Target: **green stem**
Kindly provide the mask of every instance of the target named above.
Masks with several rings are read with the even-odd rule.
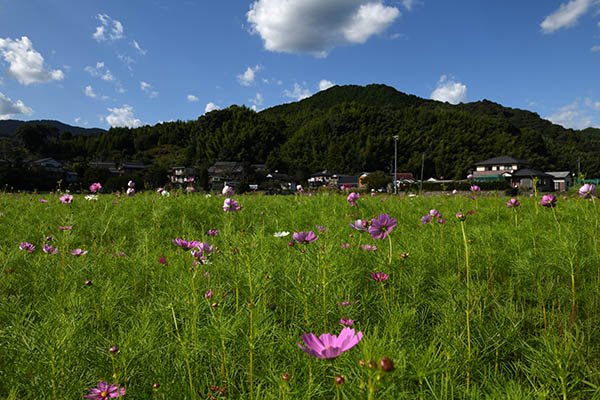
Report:
[[[171,304],[171,308],[175,329],[176,333],[178,341],[179,341],[183,351],[188,375],[190,394],[190,399],[195,398],[195,392],[194,388],[192,375],[190,361],[183,342],[180,335],[176,318],[174,308]]]
[[[391,237],[388,233],[389,247],[389,256],[388,265],[391,265],[392,261],[392,256],[393,246],[391,238]]]
[[[467,390],[469,390],[470,382],[470,374],[471,352],[471,331],[470,327],[471,315],[471,305],[470,282],[470,273],[469,250],[468,240],[466,234],[465,224],[464,221],[460,221],[463,239],[465,260],[466,288],[466,297],[467,303],[465,312],[466,314],[467,343],[468,356],[467,379]]]

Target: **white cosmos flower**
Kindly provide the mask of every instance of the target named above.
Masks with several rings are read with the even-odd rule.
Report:
[[[287,231],[280,231],[282,232],[278,232],[274,233],[274,237],[280,238],[288,236],[291,233]]]
[[[89,201],[97,201],[99,197],[98,195],[90,194],[85,196],[85,199]]]

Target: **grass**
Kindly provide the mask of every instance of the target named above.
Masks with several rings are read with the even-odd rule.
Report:
[[[99,201],[88,201],[77,195],[72,205],[59,204],[58,195],[47,195],[48,203],[39,203],[40,195],[0,194],[0,397],[4,399],[79,399],[101,380],[127,387],[127,399],[195,399],[218,398],[271,399],[591,399],[600,398],[600,253],[598,249],[598,205],[579,198],[560,198],[555,210],[540,207],[536,198],[522,198],[519,210],[506,209],[507,198],[450,196],[409,198],[361,197],[358,207],[349,207],[341,194],[287,197],[235,196],[244,208],[239,213],[222,212],[223,197],[175,195],[166,199],[151,192],[130,198],[101,195]],[[301,351],[296,344],[304,333],[340,333],[339,318],[351,318],[365,337],[357,346],[333,360],[315,359]],[[351,229],[348,224],[358,218],[370,219],[384,212],[399,220],[389,243]],[[175,237],[207,241],[218,248],[208,265],[194,265],[191,254],[171,244]],[[291,236],[276,239],[272,233],[314,230],[320,238],[312,244],[288,246]],[[448,223],[422,225],[419,218],[433,208],[440,210]],[[47,256],[40,250],[49,235],[60,253]],[[382,357],[393,359],[395,371],[385,372],[378,365]],[[391,276],[382,284],[371,280],[371,273],[381,271]],[[33,254],[18,249],[23,240],[36,244]],[[462,224],[453,214],[475,210]],[[89,252],[77,258],[68,252],[77,247]],[[362,251],[361,244],[377,245],[377,252]],[[219,236],[208,237],[208,229],[219,229]],[[342,375],[346,382],[336,386],[334,377]],[[72,231],[59,231],[63,225],[73,225]],[[119,346],[116,354],[109,352],[110,346]],[[164,256],[169,265],[158,262]]]

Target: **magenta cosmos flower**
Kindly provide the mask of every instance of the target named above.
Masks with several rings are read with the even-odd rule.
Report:
[[[223,206],[223,210],[226,212],[235,212],[241,210],[241,206],[238,203],[238,202],[231,198],[225,198]]]
[[[549,208],[553,208],[556,206],[557,198],[553,195],[547,194],[549,195],[544,195],[540,201],[540,204],[545,207]]]
[[[197,258],[205,258],[209,256],[213,251],[213,246],[206,242],[201,242],[196,246],[196,250],[192,250],[192,256],[196,257]]]
[[[479,186],[475,185],[472,185],[470,188],[471,191],[474,192],[479,192],[481,190]]]
[[[596,191],[596,186],[593,184],[588,184],[586,183],[580,188],[578,192],[580,196],[586,198],[590,198],[595,195]]]
[[[315,334],[311,333],[303,335],[302,338],[304,346],[298,342],[298,345],[302,350],[308,354],[321,359],[333,359],[350,349],[360,342],[362,338],[362,332],[355,333],[354,329],[348,327],[344,327],[338,336],[326,332],[318,337]]]
[[[185,250],[190,250],[196,248],[200,245],[200,242],[194,240],[188,241],[182,238],[177,238],[173,240],[172,239],[173,244]]]
[[[385,239],[392,231],[397,225],[397,220],[391,217],[387,214],[382,214],[377,217],[372,219],[369,227],[368,231],[374,239]]]
[[[102,381],[97,384],[97,387],[89,389],[89,393],[83,397],[87,399],[98,400],[112,398],[116,398],[121,397],[125,395],[125,388],[112,384],[109,385],[107,382]]]
[[[360,199],[360,194],[355,192],[351,192],[347,197],[347,202],[348,202],[350,206],[355,206],[357,201]]]
[[[511,208],[515,208],[520,207],[521,204],[520,203],[517,198],[512,198],[506,203],[506,207]]]
[[[382,282],[386,281],[389,277],[389,275],[385,273],[381,272],[373,272],[371,275],[372,279],[377,282]]]
[[[302,232],[294,232],[293,235],[293,239],[299,244],[308,244],[313,242],[317,240],[318,238],[314,232],[312,231],[304,232],[300,231]]]
[[[356,230],[361,231],[367,231],[369,224],[368,220],[358,219],[352,223],[350,223],[350,227]]]
[[[89,189],[91,193],[96,193],[102,189],[102,185],[100,183],[96,182],[90,185]]]
[[[59,198],[60,202],[64,204],[71,204],[73,200],[73,196],[69,194],[65,194]]]
[[[75,256],[82,256],[88,253],[88,251],[84,250],[80,249],[82,248],[77,248],[72,250],[71,249],[70,254],[71,254]]]
[[[35,251],[36,247],[35,245],[29,242],[21,242],[19,245],[19,249],[22,250],[26,251],[28,253],[32,253]]]
[[[218,236],[219,234],[219,230],[215,229],[210,229],[207,231],[207,235],[210,236]]]
[[[42,249],[44,253],[48,254],[53,255],[58,253],[58,249],[49,244],[44,244]]]

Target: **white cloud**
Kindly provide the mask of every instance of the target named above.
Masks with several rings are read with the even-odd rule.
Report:
[[[329,51],[339,45],[363,43],[373,35],[381,33],[401,15],[398,8],[383,5],[382,0],[256,0],[252,4],[247,14],[247,19],[252,28],[251,33],[260,35],[264,42],[265,48],[270,51],[296,53],[307,53],[320,57],[325,57]]]
[[[95,67],[87,66],[83,69],[87,72],[93,77],[98,77],[103,80],[109,82],[115,81],[115,77],[114,77],[109,69],[105,67],[105,62],[97,62]]]
[[[554,123],[567,128],[578,129],[584,129],[590,127],[597,127],[599,126],[594,124],[594,118],[588,113],[591,111],[600,110],[600,102],[593,103],[590,99],[585,99],[584,104],[587,108],[582,108],[577,100],[560,108],[550,115],[544,118]]]
[[[212,102],[210,102],[206,104],[205,109],[205,113],[206,113],[217,110],[221,109],[221,107]]]
[[[186,97],[187,101],[190,102],[198,102],[199,100],[200,99],[196,96],[192,94],[188,94]]]
[[[44,66],[44,59],[42,55],[33,48],[32,43],[26,35],[19,39],[13,40],[9,38],[4,39],[0,39],[0,52],[7,63],[9,63],[8,75],[12,77],[22,84],[27,85],[34,83],[43,83],[55,80],[59,81],[64,79],[64,72],[58,69],[54,70],[47,70]]]
[[[256,73],[262,69],[261,65],[256,65],[254,68],[250,67],[247,68],[245,72],[237,76],[238,81],[241,85],[245,86],[249,86],[253,84],[256,76]]]
[[[324,80],[320,80],[319,85],[319,90],[322,91],[334,86],[335,84],[332,82],[328,80],[322,79]]]
[[[311,96],[312,94],[307,88],[303,87],[299,84],[298,83],[294,83],[293,90],[284,90],[284,95],[287,97],[298,101],[307,98]]]
[[[259,111],[260,107],[263,105],[264,101],[263,95],[261,93],[257,92],[254,98],[249,100],[250,104],[251,102],[252,104],[251,108],[255,111]]]
[[[600,45],[596,45],[592,46],[590,50],[593,52],[600,52]]]
[[[580,17],[587,13],[590,8],[593,4],[598,3],[598,0],[572,0],[568,2],[561,4],[560,7],[545,18],[540,25],[541,28],[544,33],[551,33],[559,29],[571,27],[575,25]]]
[[[113,19],[109,16],[105,14],[98,14],[97,17],[101,24],[96,29],[92,36],[95,40],[99,42],[109,40],[116,40],[120,39],[124,37],[124,28],[121,22]]]
[[[460,82],[456,82],[452,79],[448,80],[448,78],[444,75],[442,75],[435,90],[431,93],[430,97],[431,99],[443,102],[447,102],[451,104],[456,104],[461,103],[466,101],[467,97],[467,86]]]
[[[88,97],[92,98],[96,98],[97,96],[93,89],[91,85],[87,85],[84,89],[84,94]]]
[[[143,49],[140,45],[136,40],[134,40],[131,42],[131,46],[141,55],[145,55],[147,52],[147,50]]]
[[[129,71],[133,71],[133,67],[132,67],[135,62],[135,60],[129,56],[120,54],[120,55],[117,56],[122,63],[127,67]]]
[[[152,85],[144,81],[140,81],[140,90],[145,93],[151,98],[155,98],[159,95],[159,91],[154,91]]]
[[[30,115],[34,112],[32,109],[24,104],[22,100],[18,100],[14,102],[0,91],[0,120],[6,120],[18,115]]]
[[[402,0],[402,5],[409,11],[411,11],[414,6],[420,2],[417,0]]]
[[[133,107],[128,105],[124,105],[120,108],[107,108],[110,114],[103,119],[112,127],[127,127],[132,128],[139,127],[143,125],[142,121],[134,116],[134,112]]]

